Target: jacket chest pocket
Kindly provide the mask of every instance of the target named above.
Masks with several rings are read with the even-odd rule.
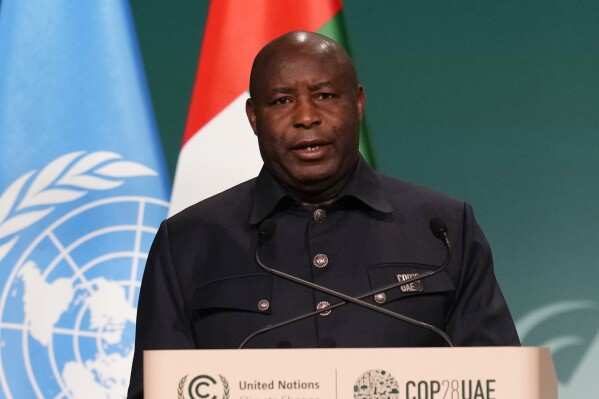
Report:
[[[246,336],[264,326],[271,312],[273,293],[273,278],[269,275],[244,275],[229,277],[204,283],[196,288],[188,303],[191,312],[192,322],[197,342],[198,348],[233,348],[238,346]]]
[[[370,300],[377,304],[389,303],[400,299],[406,297],[436,294],[445,297],[452,293],[455,289],[454,285],[447,272],[444,270],[429,276],[425,276],[431,272],[435,271],[437,267],[433,266],[414,264],[396,263],[390,263],[386,264],[374,265],[368,268],[368,272],[371,288],[374,290],[390,286],[395,284],[398,285],[383,291],[384,294],[374,295]]]
[[[192,310],[203,311],[226,310],[251,312],[269,314],[271,305],[273,285],[271,275],[241,275],[211,281],[203,284],[196,287],[188,305]]]

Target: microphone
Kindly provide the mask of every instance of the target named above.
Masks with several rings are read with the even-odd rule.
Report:
[[[262,245],[267,241],[271,239],[276,229],[276,223],[271,219],[268,219],[264,220],[260,227],[259,234],[259,241],[258,246]]]
[[[443,241],[446,246],[451,246],[448,240],[447,233],[448,229],[443,219],[436,217],[431,219],[429,223],[429,227],[435,237]],[[270,233],[274,235],[274,230]]]
[[[448,346],[453,347],[451,340],[443,331],[433,325],[416,320],[404,315],[371,304],[362,300],[367,297],[419,280],[427,278],[444,270],[451,260],[452,250],[447,234],[448,229],[444,221],[440,218],[434,218],[429,222],[429,226],[434,235],[444,243],[446,250],[446,257],[440,268],[386,286],[360,295],[355,298],[342,293],[266,266],[261,260],[259,255],[262,245],[272,237],[276,229],[276,223],[271,219],[266,219],[260,226],[258,243],[255,252],[255,259],[259,267],[267,272],[296,283],[341,299],[342,301],[324,308],[328,310],[344,305],[349,302],[406,322],[431,331],[442,337]],[[252,339],[258,335],[321,313],[324,309],[319,309],[297,316],[279,323],[268,325],[246,337],[237,348],[242,349]]]

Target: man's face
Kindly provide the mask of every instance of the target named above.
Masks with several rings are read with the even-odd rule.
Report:
[[[286,52],[280,51],[266,61],[259,73],[252,98],[247,101],[246,109],[251,126],[258,138],[261,155],[267,168],[279,182],[300,194],[322,196],[330,189],[344,183],[354,170],[358,159],[359,129],[364,103],[364,95],[361,87],[357,87],[350,68],[347,64],[340,63],[335,55],[304,51]]]

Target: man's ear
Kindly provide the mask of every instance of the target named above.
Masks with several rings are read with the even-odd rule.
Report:
[[[359,120],[362,121],[364,111],[365,103],[365,93],[364,89],[362,85],[358,85],[356,96],[356,104],[358,112]]]
[[[247,117],[250,124],[255,135],[257,135],[256,120],[255,110],[254,105],[252,98],[248,98],[246,101],[246,105],[245,108]]]

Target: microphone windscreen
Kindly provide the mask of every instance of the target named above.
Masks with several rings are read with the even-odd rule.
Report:
[[[260,226],[259,232],[260,238],[261,240],[266,241],[270,239],[274,234],[276,227],[276,223],[271,219],[265,219]]]
[[[442,238],[442,235],[448,231],[447,225],[443,219],[436,217],[432,219],[431,219],[429,223],[429,226],[433,234],[438,238]]]

